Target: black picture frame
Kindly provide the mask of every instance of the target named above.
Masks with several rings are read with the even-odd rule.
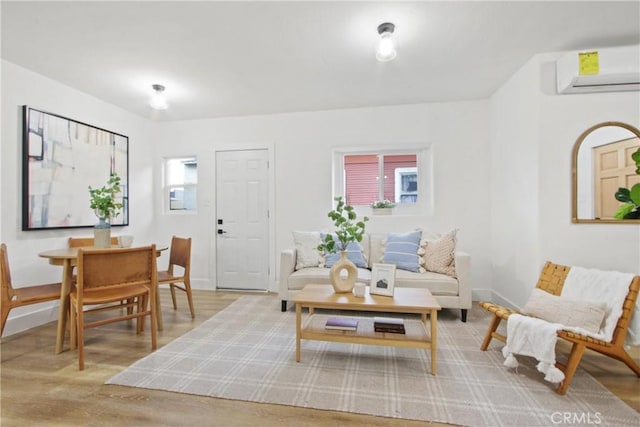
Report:
[[[22,180],[22,231],[36,230],[93,227],[98,220],[94,212],[90,207],[89,186],[95,188],[104,186],[112,174],[117,173],[120,177],[122,190],[119,201],[124,205],[118,216],[111,219],[111,226],[129,226],[129,166],[128,161],[129,137],[72,119],[24,105],[23,109]]]

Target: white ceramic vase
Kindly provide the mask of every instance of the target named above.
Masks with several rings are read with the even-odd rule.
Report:
[[[347,250],[341,252],[341,257],[330,269],[329,275],[330,281],[336,293],[343,293],[352,292],[357,278],[357,268],[347,257]],[[346,270],[346,278],[341,273]]]
[[[110,234],[111,228],[109,222],[104,218],[99,218],[99,222],[94,226],[94,248],[109,248],[111,245],[111,239]]]

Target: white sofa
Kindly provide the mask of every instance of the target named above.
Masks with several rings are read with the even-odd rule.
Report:
[[[466,322],[467,311],[472,305],[472,291],[470,277],[470,255],[456,250],[454,257],[456,277],[427,271],[422,273],[396,269],[395,287],[428,288],[442,307],[450,309],[461,309],[461,321]],[[279,296],[282,301],[282,311],[286,311],[288,302],[307,284],[329,284],[329,268],[319,267],[307,267],[296,270],[296,249],[287,249],[281,252],[279,288]],[[383,254],[383,241],[387,235],[363,235],[362,246],[365,257],[368,261],[368,268],[358,268],[358,282],[369,284],[371,276],[371,265],[381,261]]]

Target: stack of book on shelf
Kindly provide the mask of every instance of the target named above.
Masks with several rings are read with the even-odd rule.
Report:
[[[374,328],[375,332],[385,332],[392,333],[405,334],[404,319],[397,318],[383,317],[374,317]]]
[[[356,331],[358,323],[357,319],[345,317],[330,317],[326,322],[325,329],[341,330],[350,331]]]

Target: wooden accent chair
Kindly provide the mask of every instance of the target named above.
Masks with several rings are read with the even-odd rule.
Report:
[[[565,378],[558,386],[556,392],[561,395],[565,395],[586,347],[590,349],[625,363],[636,375],[640,378],[640,368],[623,347],[640,288],[640,276],[634,276],[629,287],[629,291],[623,304],[623,312],[618,321],[611,342],[606,342],[572,332],[561,330],[557,332],[557,336],[573,344],[571,348],[566,365],[556,361],[556,366],[564,372]],[[536,287],[556,296],[561,294],[565,279],[571,267],[555,264],[547,261],[544,265],[537,283]],[[501,321],[507,319],[512,313],[519,313],[519,311],[488,302],[479,302],[480,306],[494,314],[481,346],[482,351],[486,350],[492,338],[496,338],[506,344],[506,337],[496,331]]]
[[[175,288],[185,291],[190,309],[191,318],[195,318],[195,314],[190,281],[190,266],[191,244],[191,238],[183,238],[172,236],[168,269],[158,272],[158,285],[169,284],[171,293],[174,310],[177,309]],[[159,308],[158,311],[159,328],[162,329],[162,321]],[[181,273],[180,275],[175,267],[180,267]],[[180,286],[175,283],[181,283],[185,286]]]
[[[151,338],[153,351],[157,348],[156,308],[154,303],[157,284],[156,249],[154,245],[144,247],[86,250],[78,249],[78,278],[76,287],[70,294],[71,318],[71,350],[75,349],[77,343],[78,349],[79,369],[84,370],[84,330],[110,323],[136,318],[137,334],[143,332],[145,316],[151,316]],[[91,322],[85,322],[85,316],[93,313],[116,310],[117,315],[108,318],[101,317]],[[127,305],[137,310],[122,311],[121,301],[127,301]],[[85,312],[85,306],[96,307]]]
[[[40,303],[50,301],[59,300],[61,291],[61,282],[16,288],[12,287],[7,248],[3,242],[0,246],[0,264],[1,296],[1,325],[0,336],[2,335],[10,310],[17,307]]]

